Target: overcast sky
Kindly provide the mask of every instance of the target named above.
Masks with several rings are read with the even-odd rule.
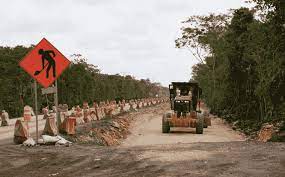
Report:
[[[211,12],[218,13],[227,12],[228,9],[234,8],[238,8],[246,4],[242,0],[24,0],[0,0],[0,45],[5,46],[26,45],[37,44],[44,36],[59,49],[68,59],[71,54],[79,53],[88,58],[88,62],[99,66],[103,73],[130,75],[134,76],[138,79],[149,78],[153,81],[161,82],[165,86],[172,81],[186,81],[190,80],[191,66],[197,62],[192,55],[186,50],[176,49],[174,41],[180,34],[181,21],[192,15],[205,15]]]

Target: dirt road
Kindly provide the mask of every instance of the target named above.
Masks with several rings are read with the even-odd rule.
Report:
[[[162,134],[161,125],[162,121],[161,120],[163,113],[164,109],[160,109],[159,111],[141,115],[141,116],[133,125],[131,129],[131,134],[121,145],[125,147],[134,146],[156,145],[165,144],[179,144],[184,143],[182,144],[201,142],[224,142],[243,141],[246,139],[242,136],[235,132],[224,124],[221,119],[213,119],[211,127],[204,129],[204,135],[195,134],[195,128],[190,129],[186,128],[171,128],[172,133],[166,134]]]
[[[261,143],[244,141],[244,138],[226,126],[219,119],[213,120],[213,126],[207,129],[203,135],[198,135],[189,133],[181,132],[173,134],[161,134],[161,114],[168,109],[168,105],[164,104],[153,108],[149,108],[145,110],[140,110],[140,114],[134,114],[134,121],[132,125],[131,132],[127,139],[122,142],[122,145],[114,147],[100,147],[92,145],[74,145],[70,147],[59,147],[45,146],[33,148],[27,148],[11,145],[4,145],[0,146],[0,176],[7,177],[13,176],[26,177],[31,176],[35,177],[42,176],[68,176],[72,177],[85,176],[169,176],[233,176],[250,177],[248,176],[261,177],[265,176],[281,177],[285,176],[285,143]]]

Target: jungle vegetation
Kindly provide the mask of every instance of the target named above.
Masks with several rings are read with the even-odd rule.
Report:
[[[59,103],[62,104],[67,104],[70,106],[81,105],[86,101],[92,105],[95,100],[97,102],[101,101],[138,99],[142,98],[155,97],[157,93],[160,96],[167,94],[168,89],[163,87],[158,83],[153,83],[148,79],[137,80],[132,75],[122,76],[118,74],[114,75],[105,74],[101,73],[97,66],[87,63],[87,59],[78,53],[71,56],[72,60],[70,65],[59,78],[58,81]],[[34,106],[34,80],[19,66],[19,62],[34,46],[27,47],[21,46],[14,47],[0,47],[0,109],[5,110],[13,117],[23,116],[23,107],[26,105]],[[38,83],[37,94],[38,92],[38,105],[39,109],[48,106],[51,108],[54,104],[54,96],[50,95],[46,96],[41,94],[41,87]]]
[[[254,8],[246,8],[232,9],[228,14],[212,14],[205,16],[192,16],[183,22],[184,26],[181,30],[181,36],[176,41],[176,47],[188,49],[195,57],[200,62],[192,68],[193,79],[199,82],[204,92],[204,100],[211,109],[211,112],[220,116],[231,122],[236,122],[245,132],[249,132],[255,129],[259,129],[262,124],[266,122],[276,122],[285,120],[285,0],[250,0],[248,3],[254,4]]]

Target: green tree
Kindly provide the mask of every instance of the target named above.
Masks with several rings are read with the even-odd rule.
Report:
[[[276,0],[268,1],[256,0],[257,4],[254,9],[242,8],[234,10],[232,14],[221,14],[217,15],[211,14],[208,16],[194,16],[189,18],[185,23],[181,37],[176,40],[176,46],[180,48],[189,48],[200,62],[199,64],[193,66],[193,78],[199,82],[204,91],[204,98],[212,112],[222,116],[230,121],[238,121],[240,125],[246,129],[257,126],[256,128],[264,122],[281,120],[285,120],[284,108],[285,100],[285,76],[284,71],[285,43],[284,10],[283,1]]]

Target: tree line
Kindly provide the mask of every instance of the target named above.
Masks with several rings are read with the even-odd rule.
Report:
[[[139,99],[143,98],[154,97],[158,94],[160,96],[165,96],[167,93],[167,88],[161,86],[160,83],[153,83],[148,79],[144,79],[138,80],[129,75],[125,76],[104,74],[101,73],[97,66],[87,63],[87,59],[79,54],[75,54],[70,57],[73,59],[70,65],[59,78],[58,81],[59,103],[65,103],[70,106],[81,105],[85,101],[91,104],[95,101],[120,100]],[[14,47],[0,47],[0,110],[4,109],[13,117],[23,116],[23,107],[26,105],[34,106],[34,80],[19,66],[19,62],[34,46],[27,47],[21,46]],[[53,105],[54,99],[53,95],[41,95],[41,86],[37,87],[39,109],[47,106],[51,107]]]
[[[181,30],[181,37],[175,41],[178,48],[187,48],[194,56],[200,62],[192,68],[193,79],[199,82],[203,90],[203,98],[211,109],[211,112],[223,117],[231,122],[235,122],[246,132],[259,129],[262,124],[266,122],[277,122],[285,120],[285,0],[252,0],[248,3],[254,3],[254,8],[245,8],[233,9],[230,13],[224,14],[212,14],[205,16],[192,16],[187,20],[183,22],[184,26]]]

